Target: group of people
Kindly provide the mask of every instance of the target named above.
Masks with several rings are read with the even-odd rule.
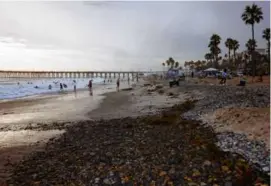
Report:
[[[88,85],[87,85],[89,89],[90,93],[90,95],[93,95],[92,88],[93,80],[91,80],[93,79],[89,80]],[[57,82],[53,82],[56,84],[60,83],[59,84],[60,90],[61,92],[64,88],[68,88],[68,86],[66,84]],[[77,86],[77,84],[76,80],[74,80],[73,79],[72,84],[73,87],[75,93],[77,89],[77,88],[76,84]],[[120,81],[119,77],[116,82],[117,88],[116,86],[117,91],[119,91]],[[49,91],[50,90],[53,88],[51,84],[48,87]],[[40,88],[37,86],[33,87],[36,88]],[[109,81],[112,82],[112,80]],[[104,81],[105,83],[105,80]]]

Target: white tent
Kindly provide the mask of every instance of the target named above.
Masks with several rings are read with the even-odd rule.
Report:
[[[211,72],[220,71],[217,69],[213,68],[209,68],[203,71],[206,72]]]

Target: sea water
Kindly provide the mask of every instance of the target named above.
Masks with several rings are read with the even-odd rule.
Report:
[[[6,79],[2,78],[4,79],[0,79],[0,100],[12,99],[42,94],[47,93],[52,93],[60,91],[60,83],[68,85],[67,86],[67,88],[63,88],[63,91],[70,91],[74,89],[73,84],[73,80],[77,81],[76,82],[76,88],[78,89],[82,89],[87,88],[90,79],[86,78],[78,78],[74,79],[70,78],[53,78],[41,79],[43,78],[37,79],[15,79],[17,78],[11,79]],[[105,83],[103,78],[92,78],[93,85],[101,84]],[[51,87],[53,88],[49,89],[49,85],[53,86]]]

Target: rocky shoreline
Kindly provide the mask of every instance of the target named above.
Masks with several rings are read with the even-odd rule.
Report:
[[[126,185],[198,185],[202,186],[207,185],[242,185],[269,184],[270,178],[267,174],[254,168],[244,157],[235,153],[225,152],[218,148],[216,144],[219,140],[211,126],[203,126],[199,121],[182,119],[180,115],[193,108],[196,102],[188,100],[182,104],[166,109],[157,115],[94,121],[84,121],[67,127],[67,132],[63,134],[60,138],[50,141],[46,146],[44,151],[35,153],[16,166],[9,180],[9,184],[14,185]]]
[[[103,101],[100,107],[89,114],[90,120],[75,122],[29,124],[19,130],[46,130],[59,129],[67,131],[58,138],[50,140],[47,144],[45,150],[34,153],[23,161],[14,167],[13,173],[9,180],[10,185],[141,185],[217,185],[249,185],[262,184],[269,185],[270,177],[270,152],[263,141],[247,139],[247,135],[229,131],[217,132],[216,127],[222,124],[202,117],[211,113],[220,108],[244,108],[255,107],[262,108],[269,107],[270,100],[268,87],[249,88],[198,85],[192,84],[184,84],[177,88],[165,89],[162,84],[157,88],[152,89],[142,86],[138,89],[109,94]],[[10,130],[8,127],[1,130]]]
[[[216,127],[224,124],[219,123],[214,123],[214,122],[204,118],[202,118],[202,115],[207,114],[213,112],[217,109],[222,108],[247,108],[251,107],[262,108],[270,108],[270,90],[268,86],[249,87],[219,86],[213,86],[209,89],[203,88],[204,96],[201,96],[193,109],[181,115],[186,119],[191,120],[200,120],[205,125]],[[258,169],[270,175],[270,150],[263,141],[255,140],[248,139],[248,136],[244,134],[228,131],[223,132],[218,132],[217,135],[218,140],[217,144],[223,151],[227,151],[236,153],[240,154],[245,157],[248,161]],[[270,127],[268,133],[270,135]],[[258,123],[259,126],[263,123]],[[271,139],[269,137],[268,141]]]

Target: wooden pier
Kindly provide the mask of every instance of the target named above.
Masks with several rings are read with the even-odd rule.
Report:
[[[133,81],[136,78],[138,82],[139,75],[146,72],[125,71],[16,71],[4,70],[0,70],[0,78],[96,78],[98,77],[107,79],[116,78],[129,78]]]

